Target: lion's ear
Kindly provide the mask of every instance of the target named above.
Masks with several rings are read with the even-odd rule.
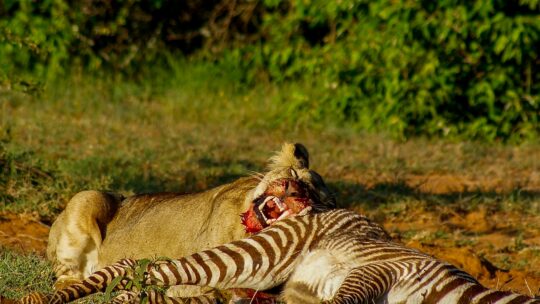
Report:
[[[271,157],[269,161],[269,169],[273,170],[274,169],[290,167],[297,169],[309,169],[309,154],[305,146],[299,143],[294,144],[288,143],[284,143],[281,150]]]
[[[299,168],[302,168],[309,169],[309,154],[307,149],[303,144],[299,143],[295,143],[294,146],[294,156],[297,160],[299,164]]]

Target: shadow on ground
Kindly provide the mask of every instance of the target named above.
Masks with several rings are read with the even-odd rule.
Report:
[[[335,194],[339,207],[343,208],[360,207],[369,210],[373,210],[378,208],[382,205],[414,200],[425,202],[429,206],[438,206],[451,205],[457,203],[466,203],[468,207],[474,207],[481,203],[488,202],[494,204],[505,202],[526,202],[534,200],[540,201],[540,192],[527,190],[517,187],[505,191],[501,191],[474,189],[464,189],[461,191],[451,191],[443,193],[436,193],[426,192],[422,190],[417,186],[411,186],[404,179],[392,182],[380,182],[369,186],[365,184],[344,182],[343,181],[329,182],[328,185]]]
[[[255,172],[261,172],[264,168],[252,162],[244,160],[225,161],[221,160],[218,161],[208,157],[204,157],[197,160],[196,168],[188,168],[184,170],[179,170],[166,176],[155,172],[151,170],[141,170],[137,172],[132,172],[128,174],[120,174],[112,176],[112,182],[109,186],[113,189],[124,189],[138,193],[172,192],[183,193],[191,193],[201,191],[231,182],[241,177],[247,176]]]

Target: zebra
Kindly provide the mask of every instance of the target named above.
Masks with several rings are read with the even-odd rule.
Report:
[[[351,211],[339,209],[321,213],[295,217],[282,220],[259,233],[243,240],[236,241],[174,260],[160,260],[144,265],[143,284],[159,286],[188,285],[210,286],[218,289],[241,288],[264,290],[284,284],[282,299],[287,303],[301,304],[308,303],[342,304],[355,303],[474,303],[478,304],[489,303],[540,303],[540,299],[505,291],[499,291],[486,288],[470,275],[450,264],[414,249],[408,248],[392,240],[382,227],[363,216]],[[126,288],[126,282],[133,278],[137,268],[137,261],[125,259],[96,272],[81,282],[47,296],[30,295],[20,300],[21,304],[54,303],[65,303],[98,291],[102,291],[117,277],[123,277],[118,289]],[[118,303],[126,301],[136,303],[144,296],[149,303],[205,303],[203,298],[173,298],[155,290],[139,292],[127,290],[112,302]]]

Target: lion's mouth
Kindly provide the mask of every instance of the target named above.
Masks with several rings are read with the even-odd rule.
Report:
[[[260,221],[270,225],[291,215],[305,215],[312,209],[310,200],[307,198],[285,197],[283,201],[278,197],[272,196],[268,196],[256,208],[256,214]]]
[[[270,184],[264,194],[254,200],[250,207],[246,212],[242,214],[242,223],[246,228],[246,232],[255,233],[272,224],[278,221],[294,215],[304,215],[310,212],[313,207],[313,202],[310,196],[310,192],[307,185],[298,180],[288,179],[280,179]]]

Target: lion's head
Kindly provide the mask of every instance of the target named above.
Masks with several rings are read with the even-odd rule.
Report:
[[[285,143],[279,152],[272,157],[269,162],[269,170],[266,174],[259,176],[261,180],[255,189],[249,209],[242,214],[242,224],[246,227],[246,231],[252,233],[257,232],[279,220],[296,215],[304,215],[310,212],[319,212],[331,209],[336,207],[335,200],[319,174],[309,169],[309,155],[307,149],[300,143],[293,144]]]

